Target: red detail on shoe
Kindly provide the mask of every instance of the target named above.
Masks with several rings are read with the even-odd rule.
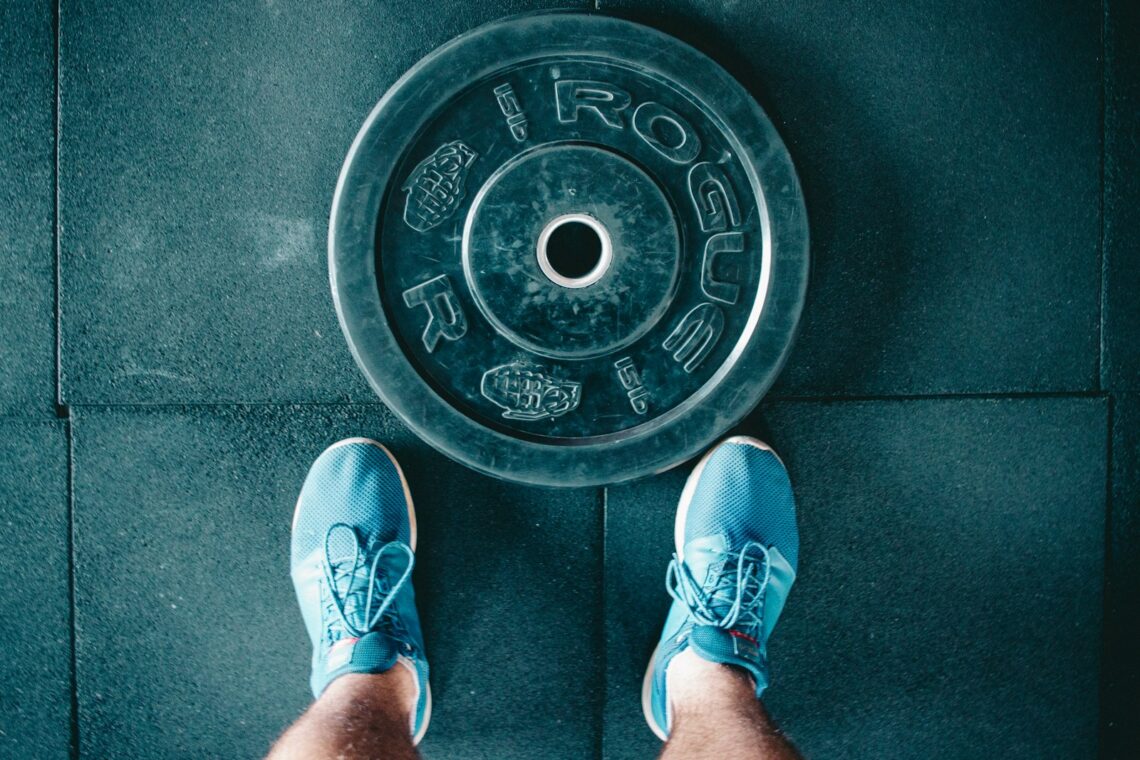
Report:
[[[728,632],[731,636],[749,641],[751,643],[756,646],[758,646],[758,641],[754,638],[742,632],[735,630],[730,629]]]

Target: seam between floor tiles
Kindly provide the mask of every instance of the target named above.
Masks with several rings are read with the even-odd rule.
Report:
[[[72,425],[69,420],[65,425],[67,449],[66,490],[67,537],[66,541],[68,562],[69,654],[69,698],[70,710],[69,733],[69,749],[70,757],[76,760],[80,757],[79,735],[78,679],[76,645],[75,543],[74,516],[74,446]]]
[[[60,0],[57,0],[54,6],[53,28],[54,36],[54,70],[53,137],[53,224],[52,241],[54,260],[53,305],[55,319],[54,330],[55,404],[58,416],[63,417],[60,411],[62,406],[62,335],[61,296],[62,272],[60,210],[60,166],[61,98],[60,76],[61,66],[60,23],[61,15]]]
[[[1098,350],[1096,358],[1096,380],[1098,388],[1103,389],[1109,384],[1105,376],[1106,329],[1105,331],[1106,301],[1108,293],[1108,254],[1106,248],[1106,181],[1108,74],[1107,60],[1108,46],[1107,28],[1108,8],[1108,0],[1101,0],[1100,34],[1100,47],[1101,53],[1099,63],[1100,82],[1099,125],[1100,140],[1099,163],[1099,236],[1098,255],[1100,274],[1100,296],[1098,300]]]
[[[1109,670],[1105,655],[1114,654],[1110,610],[1112,586],[1113,484],[1113,450],[1115,398],[1110,395],[1106,407],[1107,412],[1105,461],[1106,465],[1104,503],[1105,507],[1104,534],[1104,554],[1103,563],[1100,656],[1098,680],[1098,696],[1097,757],[1102,757],[1111,732],[1109,723],[1114,717],[1112,700],[1116,690],[1109,688]]]
[[[828,395],[796,394],[783,395],[775,394],[764,397],[764,401],[785,402],[870,402],[903,401],[972,400],[1006,400],[1068,398],[1106,398],[1109,393],[1099,390],[1073,390],[1075,391],[1017,392],[984,392],[913,394]]]
[[[817,402],[826,403],[849,402],[928,401],[947,400],[1006,400],[1066,398],[1104,399],[1109,397],[1110,392],[1097,390],[1077,391],[985,393],[948,393],[926,394],[870,395],[768,395],[762,401],[779,402]],[[83,402],[71,404],[63,409],[104,410],[151,410],[229,408],[285,408],[292,407],[359,408],[364,407],[387,408],[378,398],[362,401],[232,401],[226,400],[195,402],[166,401],[162,402]]]
[[[608,699],[609,686],[608,671],[608,643],[606,635],[606,622],[609,618],[606,569],[608,556],[607,538],[608,528],[608,487],[603,486],[600,490],[601,514],[600,524],[601,536],[600,545],[601,549],[600,566],[597,582],[600,594],[600,603],[597,608],[598,614],[594,632],[595,642],[599,644],[601,650],[599,660],[600,677],[595,681],[600,685],[599,698],[595,700],[594,721],[596,732],[594,739],[595,757],[602,758],[605,750],[605,721]]]

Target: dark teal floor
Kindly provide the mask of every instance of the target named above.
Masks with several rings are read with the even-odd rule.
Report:
[[[435,715],[423,749],[429,758],[649,758],[658,745],[640,717],[639,682],[668,602],[663,581],[682,470],[611,490],[541,491],[484,479],[428,450],[377,403],[347,354],[328,292],[324,244],[331,192],[348,145],[371,106],[400,73],[441,42],[481,22],[536,6],[526,1],[442,2],[86,3],[13,0],[0,6],[0,358],[0,758],[256,758],[307,703],[307,643],[288,577],[289,515],[308,464],[329,442],[354,434],[388,440],[408,469],[422,527],[415,580],[432,664]],[[684,37],[722,62],[752,89],[780,128],[800,171],[812,224],[814,272],[801,338],[779,385],[743,427],[769,438],[786,458],[797,490],[803,543],[800,577],[771,645],[775,681],[766,701],[792,737],[813,758],[1140,758],[1140,6],[1121,0],[726,2],[603,0],[601,10],[645,21]]]

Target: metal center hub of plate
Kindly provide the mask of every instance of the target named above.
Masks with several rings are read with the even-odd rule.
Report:
[[[536,256],[541,270],[553,282],[566,288],[583,288],[596,282],[608,271],[612,258],[612,243],[608,231],[594,218],[585,214],[567,214],[556,217],[541,231],[536,247]]]
[[[554,144],[527,151],[507,162],[487,180],[471,203],[462,238],[463,271],[480,310],[505,338],[530,352],[553,358],[587,358],[617,351],[637,340],[656,324],[668,306],[679,269],[680,238],[670,205],[658,185],[631,161],[596,145]],[[584,277],[568,278],[555,271],[544,248],[559,225],[573,221],[589,224],[602,239],[601,259]]]

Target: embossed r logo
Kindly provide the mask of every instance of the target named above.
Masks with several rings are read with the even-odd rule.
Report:
[[[404,303],[410,308],[422,305],[428,310],[428,321],[423,331],[422,338],[426,350],[430,353],[434,351],[441,337],[453,342],[465,336],[467,328],[466,318],[458,299],[446,275],[440,275],[403,292]]]

